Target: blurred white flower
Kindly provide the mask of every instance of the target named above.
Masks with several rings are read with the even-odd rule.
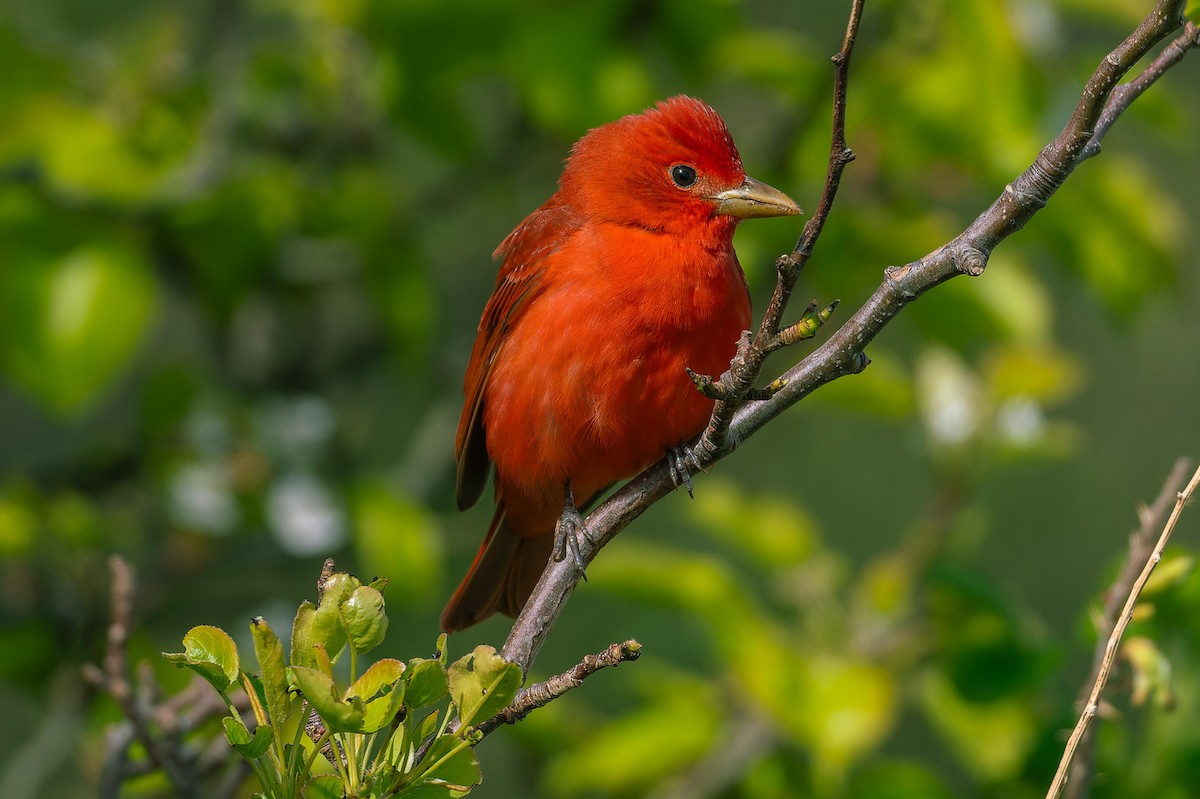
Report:
[[[185,465],[176,472],[171,479],[168,489],[169,510],[176,522],[188,528],[214,534],[228,534],[238,525],[240,512],[231,487],[228,471],[219,462],[197,462]]]
[[[346,537],[346,526],[343,514],[328,489],[319,481],[307,474],[290,474],[282,477],[270,488],[267,499],[267,516],[269,527],[282,547],[291,554],[299,556],[329,553],[341,546]]]
[[[1020,396],[1005,402],[1000,408],[997,414],[997,431],[1002,438],[1013,445],[1029,446],[1038,442],[1045,433],[1046,421],[1042,408],[1031,396]]]
[[[918,365],[917,376],[918,401],[922,420],[935,445],[950,447],[966,442],[977,433],[981,422],[981,410],[984,402],[978,379],[958,356],[945,349],[932,349],[923,355]]]

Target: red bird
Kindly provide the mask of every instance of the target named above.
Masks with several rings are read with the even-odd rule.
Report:
[[[480,552],[441,615],[442,629],[455,632],[498,612],[514,617],[521,610],[551,556],[557,519],[572,496],[585,506],[611,483],[635,474],[701,432],[714,405],[694,388],[684,368],[715,375],[725,371],[752,316],[747,286],[731,241],[740,219],[799,214],[802,210],[786,194],[746,176],[738,152],[721,116],[700,100],[679,96],[590,131],[573,146],[556,193],[501,242],[493,256],[501,261],[496,287],[482,315],[465,380],[466,399],[456,437],[458,508],[470,508],[481,497],[491,464],[495,465],[495,513]]]

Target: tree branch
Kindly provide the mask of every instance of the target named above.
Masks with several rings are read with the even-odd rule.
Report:
[[[805,226],[792,252],[781,257],[776,261],[777,282],[757,334],[752,340],[743,335],[729,369],[719,380],[720,393],[726,397],[715,403],[709,424],[692,450],[692,457],[701,469],[716,460],[724,447],[735,410],[746,400],[760,401],[771,397],[752,397],[753,385],[760,375],[768,355],[781,347],[811,336],[831,315],[838,302],[817,313],[815,303],[809,307],[799,324],[781,332],[780,325],[794,287],[818,240],[834,203],[844,168],[856,157],[846,142],[845,123],[850,61],[857,35],[865,0],[854,0],[841,48],[831,59],[835,66],[834,79],[831,146],[824,187],[816,210]],[[809,329],[801,332],[807,321]]]
[[[1115,628],[1122,601],[1130,593],[1143,565],[1149,558],[1155,543],[1155,532],[1163,527],[1164,521],[1185,481],[1191,465],[1187,458],[1180,458],[1175,463],[1158,496],[1150,507],[1139,507],[1139,527],[1130,537],[1128,553],[1117,578],[1107,592],[1107,597],[1097,628],[1097,641],[1091,672],[1078,700],[1079,709],[1085,707],[1089,688],[1098,680],[1109,638]],[[1066,796],[1070,799],[1084,799],[1090,787],[1093,731],[1090,727],[1080,740],[1072,765]]]
[[[511,704],[491,718],[476,727],[485,737],[503,724],[514,724],[522,720],[532,711],[545,705],[569,691],[580,686],[585,678],[604,668],[615,667],[625,662],[637,660],[641,653],[641,644],[632,639],[621,643],[614,643],[604,651],[586,656],[572,668],[547,680],[524,688],[519,691]]]
[[[1174,527],[1185,505],[1200,483],[1200,468],[1197,468],[1186,487],[1176,495],[1174,507],[1156,543],[1129,590],[1121,612],[1105,643],[1102,657],[1095,675],[1090,692],[1079,719],[1070,737],[1047,795],[1047,799],[1056,799],[1065,786],[1073,757],[1096,712],[1124,632],[1132,618],[1139,597],[1152,572],[1161,559]]]
[[[995,246],[1024,226],[1038,212],[1082,160],[1088,143],[1108,129],[1099,125],[1103,112],[1110,111],[1114,122],[1132,100],[1110,100],[1117,82],[1146,53],[1180,26],[1183,0],[1159,0],[1137,29],[1100,62],[1085,87],[1071,117],[1061,133],[1040,152],[1033,164],[1004,189],[1000,196],[957,237],[915,262],[885,269],[885,279],[863,306],[828,340],[782,376],[786,384],[768,400],[741,405],[734,410],[725,435],[707,431],[701,436],[718,442],[716,450],[701,455],[709,465],[733,451],[740,442],[820,386],[861,369],[868,363],[863,350],[904,307],[928,290],[960,274],[981,275]],[[512,629],[503,649],[504,655],[528,669],[578,581],[579,573],[570,559],[550,563]],[[621,530],[673,489],[667,462],[662,460],[630,481],[589,515],[587,522],[594,541],[581,542],[581,556],[585,564]],[[1160,72],[1179,61],[1175,60],[1150,67]],[[847,41],[853,42],[854,17],[847,29]],[[838,114],[835,95],[835,141]]]

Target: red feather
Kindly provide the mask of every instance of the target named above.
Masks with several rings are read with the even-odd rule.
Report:
[[[567,479],[582,507],[614,481],[633,475],[700,432],[713,405],[692,387],[684,367],[711,374],[723,373],[751,319],[748,291],[731,240],[740,217],[799,213],[799,209],[782,194],[746,179],[738,152],[721,118],[707,104],[678,96],[649,110],[592,130],[574,146],[555,195],[519,225],[494,252],[501,264],[494,292],[483,313],[464,384],[466,399],[456,440],[457,501],[461,509],[477,501],[494,463],[496,512],[476,561],[442,613],[442,627],[452,632],[496,612],[516,615],[547,563]],[[726,207],[721,198],[749,185],[771,192],[766,205]],[[695,182],[684,186],[672,170],[681,164],[694,170]]]

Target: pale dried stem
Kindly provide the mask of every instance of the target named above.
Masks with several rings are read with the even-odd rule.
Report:
[[[1096,714],[1103,691],[1107,683],[1122,637],[1133,616],[1138,599],[1148,579],[1161,559],[1172,532],[1187,502],[1200,483],[1200,468],[1197,468],[1184,490],[1178,493],[1174,507],[1154,547],[1129,591],[1120,614],[1112,631],[1106,641],[1099,669],[1081,714],[1069,738],[1054,778],[1046,795],[1047,799],[1057,799],[1066,783],[1072,759],[1083,737]]]

